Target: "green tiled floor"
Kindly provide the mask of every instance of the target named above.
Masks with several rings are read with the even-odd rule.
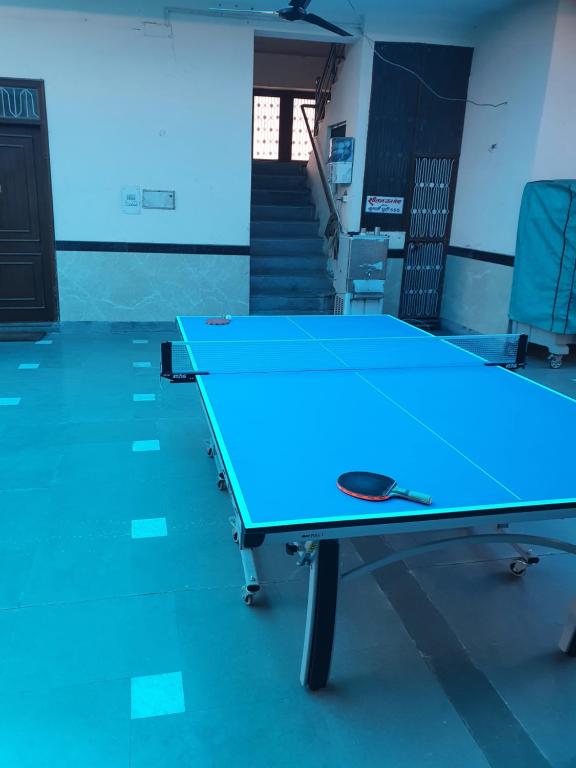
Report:
[[[21,404],[0,409],[0,768],[273,768],[280,766],[427,768],[499,768],[496,749],[487,750],[446,689],[380,586],[371,578],[342,589],[331,687],[315,695],[304,692],[298,680],[308,575],[272,544],[258,553],[266,586],[258,605],[249,610],[240,600],[242,571],[228,521],[231,510],[227,497],[216,489],[214,465],[205,453],[206,429],[195,387],[170,386],[159,379],[159,343],[177,334],[169,326],[92,324],[64,325],[47,336],[53,344],[0,343],[0,397],[22,397]],[[576,668],[554,654],[554,643],[573,589],[576,561],[552,554],[522,581],[510,581],[500,549],[470,549],[421,559],[412,572],[469,653],[469,659],[502,695],[526,738],[550,765],[566,768],[575,763],[576,738],[571,719]],[[185,712],[131,719],[131,678],[181,674]],[[536,357],[528,374],[575,395],[576,366],[552,372]],[[132,520],[166,518],[166,536],[132,538]],[[137,440],[159,440],[160,451],[134,453],[131,445]],[[345,543],[341,556],[348,566],[361,562],[355,547]],[[569,536],[575,525],[551,523],[551,531]],[[135,393],[155,394],[157,399],[134,402]],[[37,370],[18,370],[19,363],[39,362]],[[478,717],[494,716],[477,701]],[[150,360],[152,368],[133,368],[133,362]]]

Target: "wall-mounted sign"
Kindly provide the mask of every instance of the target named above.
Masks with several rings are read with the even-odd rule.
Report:
[[[128,214],[140,214],[142,206],[141,193],[140,187],[134,186],[127,186],[121,188],[121,208],[123,213]]]
[[[366,199],[365,213],[390,214],[403,214],[404,198],[402,197],[388,196],[368,195]]]
[[[175,192],[173,191],[144,189],[142,192],[142,208],[171,210],[175,209]]]

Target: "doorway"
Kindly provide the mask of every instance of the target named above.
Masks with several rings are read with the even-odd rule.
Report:
[[[254,89],[253,104],[253,160],[274,160],[282,162],[297,161],[307,161],[312,149],[301,108],[303,104],[315,105],[315,98],[306,92],[265,89]]]
[[[318,41],[274,38],[256,36],[254,48],[253,127],[252,159],[282,162],[306,162],[312,149],[301,108],[303,104],[315,105],[317,83],[321,76],[331,49],[331,44]]]
[[[57,319],[57,302],[52,199],[44,89],[43,82],[0,78],[0,322],[49,322]]]

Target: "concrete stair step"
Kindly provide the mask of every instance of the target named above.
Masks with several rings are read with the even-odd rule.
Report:
[[[256,174],[252,176],[252,189],[285,190],[307,190],[307,178],[303,175],[294,175],[290,174],[284,175],[260,174]]]
[[[306,163],[295,161],[289,162],[285,162],[266,160],[254,160],[252,163],[252,170],[253,174],[262,175],[305,175]]]
[[[317,296],[289,296],[278,294],[261,295],[253,294],[250,298],[250,314],[333,314],[334,300],[333,295]]]
[[[257,256],[251,255],[251,274],[265,274],[288,273],[293,271],[302,272],[310,272],[325,271],[327,258],[323,255],[319,256],[285,256],[281,255],[261,256]]]
[[[259,238],[251,239],[251,254],[256,255],[285,255],[310,256],[323,254],[323,239],[319,237],[294,238]]]
[[[252,221],[250,230],[251,238],[304,238],[318,236],[319,221],[304,221],[290,220],[288,221]]]
[[[290,221],[292,220],[305,221],[315,220],[315,207],[312,205],[258,205],[252,205],[251,212],[251,219],[253,222],[258,221]]]
[[[251,274],[250,283],[251,294],[267,295],[272,294],[288,295],[293,294],[300,296],[315,296],[329,294],[333,291],[333,286],[326,273],[316,272],[318,273],[286,274],[277,274],[257,275]]]
[[[311,205],[312,200],[310,191],[305,189],[301,190],[285,190],[253,188],[251,197],[253,205],[270,205],[293,206],[304,206]]]

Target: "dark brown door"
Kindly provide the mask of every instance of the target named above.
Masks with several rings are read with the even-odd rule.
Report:
[[[54,254],[54,243],[49,169],[46,141],[42,124],[21,124],[12,116],[13,108],[9,120],[0,120],[0,322],[40,322],[56,320],[57,311]],[[5,114],[15,101],[6,97],[4,105]],[[6,81],[0,81],[0,97],[3,92],[2,84]]]

